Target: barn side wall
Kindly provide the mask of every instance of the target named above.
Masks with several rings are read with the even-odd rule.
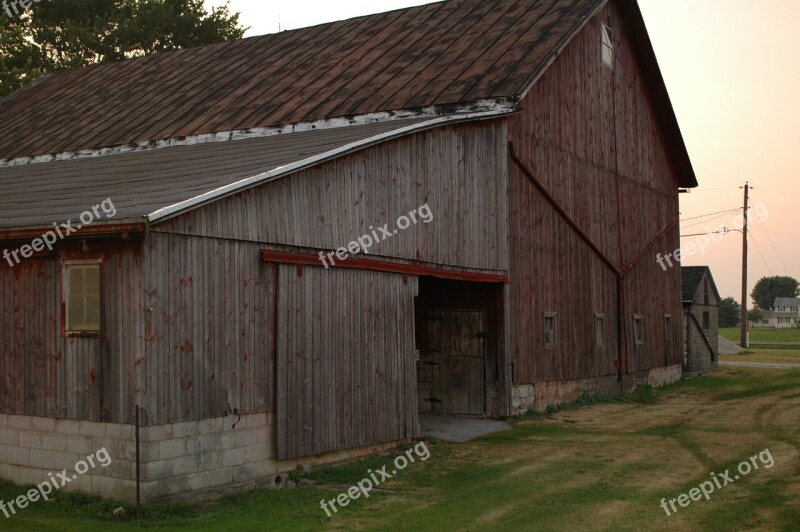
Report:
[[[647,247],[678,215],[678,181],[653,107],[619,13],[613,3],[605,7],[566,48],[523,101],[524,112],[508,120],[509,138],[524,164],[558,204],[620,271],[644,252],[644,256],[623,279],[621,345],[617,340],[617,295],[616,276],[567,225],[513,161],[509,160],[510,295],[511,345],[515,383],[527,386],[514,393],[518,409],[574,398],[583,391],[615,389],[621,352],[626,352],[627,370],[623,385],[629,387],[643,381],[669,381],[679,377],[682,351],[681,336],[680,267],[664,270],[655,262],[656,253],[666,254],[680,247],[677,226],[655,245]],[[615,57],[613,70],[601,64],[601,24],[605,22],[613,28]],[[551,348],[544,345],[543,313],[554,313],[557,317],[557,345]],[[634,313],[643,317],[643,344],[634,343]],[[601,345],[595,340],[595,316],[602,315],[606,331]],[[671,340],[665,332],[665,315],[672,315]]]
[[[388,238],[379,232],[380,242],[370,247],[369,256],[409,260],[432,264],[505,273],[508,267],[507,252],[506,187],[507,178],[505,126],[500,119],[432,129],[368,148],[215,202],[157,225],[157,231],[234,239],[321,251],[336,250],[386,224],[391,232],[398,218],[427,203],[433,216],[432,223],[419,222]]]
[[[152,232],[149,236],[144,265],[145,358],[143,368],[141,403],[145,424],[155,425],[228,416],[238,413],[274,412],[275,316],[275,284],[269,268],[261,259],[261,246],[255,243]]]
[[[144,352],[144,333],[143,294],[141,282],[143,254],[141,237],[126,239],[117,238],[87,239],[85,249],[80,241],[61,241],[50,255],[29,258],[11,268],[6,261],[0,261],[0,359],[0,413],[17,415],[116,423],[133,423],[135,401],[136,369]],[[65,337],[62,331],[63,260],[102,259],[102,301],[104,334],[100,337]],[[23,243],[3,243],[2,247],[14,249]]]

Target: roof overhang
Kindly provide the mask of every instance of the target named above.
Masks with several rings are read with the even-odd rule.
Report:
[[[481,112],[441,116],[358,140],[292,163],[242,179],[157,210],[147,215],[148,221],[155,223],[177,216],[191,210],[226,197],[336,158],[383,142],[436,127],[464,122],[494,119],[512,114],[516,112],[513,106],[499,105],[494,109]]]
[[[144,234],[147,230],[147,223],[143,221],[118,221],[110,223],[95,222],[60,238],[73,240],[82,238],[108,236],[139,234]],[[30,240],[42,237],[44,234],[51,233],[56,234],[56,230],[54,226],[39,226],[23,228],[0,229],[0,241],[5,241]]]

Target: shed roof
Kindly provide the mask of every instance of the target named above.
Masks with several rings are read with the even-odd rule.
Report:
[[[109,197],[118,211],[111,222],[147,219],[157,220],[314,164],[393,137],[463,118],[459,117],[424,118],[420,118],[276,135],[259,138],[178,147],[89,158],[55,161],[49,163],[0,167],[0,229],[39,227],[78,218],[80,214]]]
[[[721,301],[721,299],[709,267],[707,266],[689,266],[681,268],[682,278],[682,299],[684,304],[689,304],[693,302],[699,290],[703,283],[703,280],[707,277],[716,296],[717,301]]]

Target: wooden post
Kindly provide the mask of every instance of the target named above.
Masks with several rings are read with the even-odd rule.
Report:
[[[740,344],[742,348],[748,349],[747,328],[748,319],[747,306],[747,281],[748,237],[748,212],[749,190],[749,182],[744,185],[744,216],[743,239],[742,272],[742,289],[741,312],[741,331]]]

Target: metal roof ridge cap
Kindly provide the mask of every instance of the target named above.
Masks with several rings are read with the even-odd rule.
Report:
[[[153,222],[177,215],[194,208],[217,200],[276,178],[314,165],[347,153],[353,150],[423,129],[450,122],[466,121],[484,118],[491,118],[513,113],[515,109],[502,107],[494,110],[465,114],[444,116],[370,136],[295,162],[219,187],[188,199],[157,210],[147,215],[146,219]]]

